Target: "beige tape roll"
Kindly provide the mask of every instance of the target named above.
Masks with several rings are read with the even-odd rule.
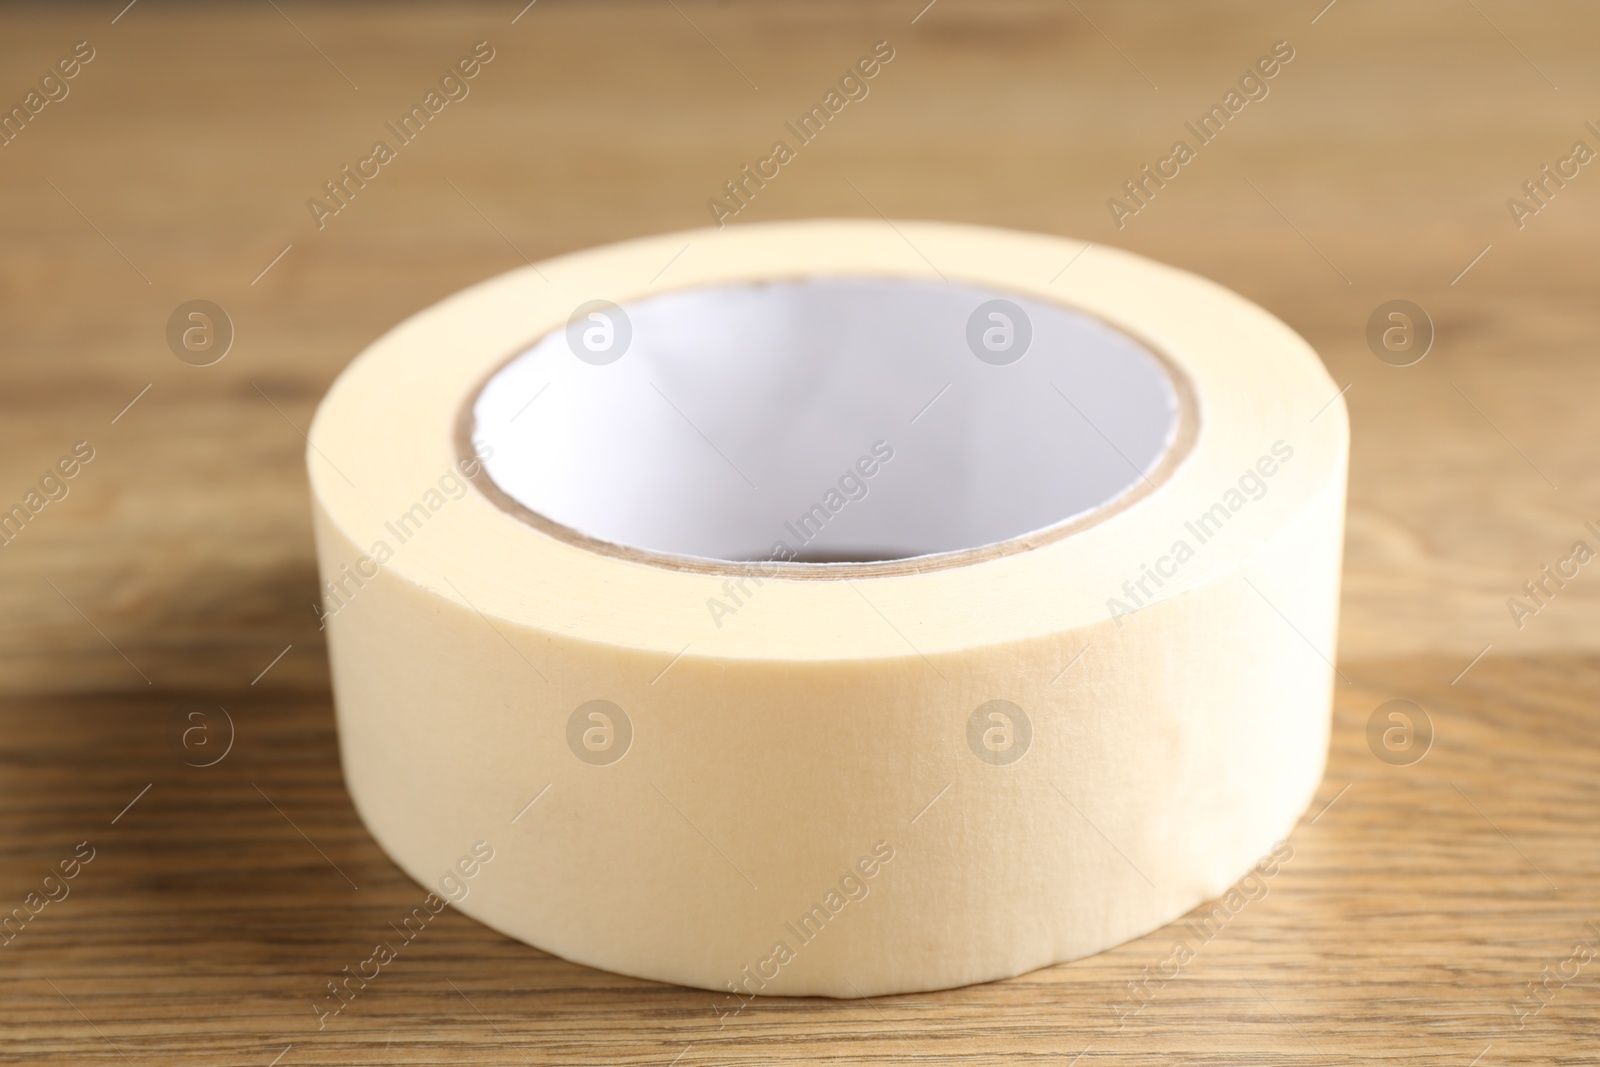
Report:
[[[562,257],[485,281],[409,319],[372,345],[339,378],[318,411],[307,450],[342,752],[349,792],[372,834],[401,867],[489,926],[570,960],[626,974],[735,993],[851,997],[943,988],[1009,976],[1098,951],[1158,927],[1225,890],[1291,831],[1322,777],[1328,734],[1348,440],[1345,405],[1312,350],[1278,319],[1215,284],[1119,251],[1048,237],[945,224],[818,221],[672,234]]]

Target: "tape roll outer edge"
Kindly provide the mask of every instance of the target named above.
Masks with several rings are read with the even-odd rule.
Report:
[[[401,869],[488,926],[569,960],[610,971],[732,994],[870,996],[959,987],[1083,957],[1153,930],[1222,893],[1288,836],[1321,781],[1328,741],[1348,450],[1345,403],[1309,345],[1269,313],[1205,279],[1097,245],[1063,273],[1083,242],[952,224],[808,221],[666,235],[569,255],[493,278],[420,313],[379,339],[345,370],[317,411],[307,451],[320,575],[354,594],[325,618],[345,781],[364,824]],[[830,273],[958,280],[1085,310],[1145,341],[1191,381],[1202,418],[1191,452],[1158,489],[1101,522],[1043,546],[968,565],[844,581],[768,581],[751,601],[752,625],[707,631],[704,603],[723,579],[591,552],[520,521],[475,489],[440,509],[355,586],[347,576],[455,462],[457,415],[490,372],[597,295],[621,304],[659,292],[652,275],[684,248],[670,287]],[[1107,604],[1278,443],[1294,456],[1140,611],[1112,618]],[[565,739],[574,710],[597,698],[625,709],[632,738],[623,758],[601,767],[577,759]],[[1024,709],[1033,734],[1025,757],[1005,766],[974,758],[967,732],[975,708],[998,698]],[[461,864],[478,841],[494,851],[492,862]]]

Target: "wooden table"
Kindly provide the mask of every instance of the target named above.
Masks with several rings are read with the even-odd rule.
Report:
[[[9,508],[80,440],[95,456],[0,554],[0,907],[18,907],[84,841],[95,858],[0,951],[0,1062],[173,1064],[464,1063],[1061,1063],[1593,1063],[1600,1020],[1600,962],[1570,962],[1577,945],[1600,946],[1598,565],[1582,571],[1519,628],[1506,603],[1600,519],[1595,420],[1600,166],[1581,167],[1518,224],[1506,202],[1600,126],[1599,14],[1576,0],[1380,3],[934,3],[537,3],[436,9],[252,4],[220,8],[116,2],[0,12],[0,99],[16,102],[81,40],[95,55],[0,153],[0,503]],[[603,974],[548,957],[449,911],[322,1032],[311,1002],[423,895],[367,837],[341,785],[312,562],[302,436],[320,394],[359,348],[414,309],[525,260],[710,221],[705,202],[880,39],[896,56],[850,107],[731,223],[818,215],[949,219],[1058,233],[1119,245],[1214,277],[1274,311],[1308,337],[1348,389],[1354,444],[1335,732],[1329,773],[1272,887],[1119,1025],[1126,984],[1169,955],[1176,926],[1086,960],[978,988],[859,1002],[763,1000],[720,1020],[714,995]],[[495,53],[457,100],[319,230],[306,204],[478,40]],[[1105,203],[1282,39],[1295,58],[1120,230]],[[1364,338],[1373,309],[1395,297],[1420,303],[1437,329],[1428,357],[1406,368],[1380,362]],[[174,308],[196,298],[220,304],[237,332],[226,359],[204,368],[175,359],[164,334]],[[1436,739],[1420,763],[1393,767],[1368,749],[1368,717],[1397,697],[1426,708]],[[224,707],[236,733],[225,759],[201,769],[225,738]]]

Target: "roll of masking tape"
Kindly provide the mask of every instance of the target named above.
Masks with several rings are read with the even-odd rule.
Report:
[[[345,780],[366,826],[401,867],[489,926],[574,962],[734,994],[861,996],[935,989],[994,979],[1093,953],[1156,928],[1224,891],[1286,837],[1319,785],[1328,737],[1349,428],[1340,393],[1306,343],[1272,315],[1215,284],[1116,250],[1040,236],[945,224],[833,221],[744,226],[634,241],[555,259],[486,281],[406,320],[351,363],[320,406],[307,450]]]

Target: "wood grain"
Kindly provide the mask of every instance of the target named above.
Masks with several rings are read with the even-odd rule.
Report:
[[[1600,121],[1591,45],[1600,15],[1578,3],[1095,3],[562,4],[457,6],[171,6],[147,1],[0,12],[0,103],[19,100],[56,59],[87,38],[97,54],[0,156],[0,506],[9,507],[76,441],[92,441],[96,458],[0,554],[0,908],[16,907],[83,840],[96,858],[0,952],[0,1063],[549,1063],[989,1062],[1440,1063],[1589,1062],[1600,1021],[1600,963],[1589,963],[1526,1019],[1528,987],[1600,937],[1599,763],[1600,579],[1585,570],[1518,629],[1505,602],[1600,519],[1593,409],[1600,390],[1593,302],[1600,180],[1587,166],[1518,230],[1505,203]],[[301,433],[327,384],[360,348],[411,311],[525,260],[710,221],[705,202],[879,39],[897,50],[870,89],[732,222],[828,215],[951,218],[1116,244],[1207,275],[1265,305],[1307,336],[1348,391],[1354,442],[1335,742],[1321,796],[1293,837],[1295,859],[1135,1013],[1118,1018],[1128,985],[1169,958],[1183,922],[1090,959],[979,988],[853,1003],[762,999],[721,1018],[722,997],[594,972],[541,954],[447,910],[322,1031],[311,1002],[423,898],[361,828],[341,784],[315,596]],[[305,203],[478,40],[497,50],[470,90],[319,231]],[[1297,50],[1270,88],[1119,231],[1104,203],[1280,39]],[[238,331],[227,358],[201,369],[174,359],[163,336],[172,309],[195,297],[220,303]],[[1438,336],[1420,364],[1388,367],[1366,348],[1367,316],[1396,296],[1426,307]],[[1367,747],[1368,717],[1397,697],[1427,709],[1436,739],[1421,763],[1390,767]],[[226,759],[206,769],[177,740],[191,710],[220,731],[219,706],[238,730]]]

